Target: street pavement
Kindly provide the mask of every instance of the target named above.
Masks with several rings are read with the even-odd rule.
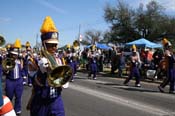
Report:
[[[165,89],[166,93],[160,93],[157,87],[161,81],[156,81],[152,82],[150,79],[141,82],[142,87],[138,88],[134,86],[135,81],[134,79],[129,82],[129,86],[123,86],[123,82],[126,77],[119,78],[115,75],[111,75],[107,72],[103,73],[99,73],[97,76],[97,80],[92,80],[92,78],[89,79],[88,77],[87,71],[80,71],[75,78],[74,82],[70,83],[69,88],[63,89],[62,96],[64,101],[66,116],[175,116],[175,95],[168,93],[169,85]],[[24,86],[24,91],[22,101],[22,116],[30,116],[28,111],[26,109],[26,105],[31,93],[32,88],[28,86]]]

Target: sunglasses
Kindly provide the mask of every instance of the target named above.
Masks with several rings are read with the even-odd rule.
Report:
[[[47,48],[57,47],[57,44],[45,43],[47,44],[45,44]]]

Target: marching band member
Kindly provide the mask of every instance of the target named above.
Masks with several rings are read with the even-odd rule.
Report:
[[[10,54],[9,55],[10,60],[11,58],[10,62],[12,62],[11,64],[15,65],[10,68],[12,69],[8,69],[8,65],[6,70],[4,67],[3,69],[5,72],[6,79],[5,84],[5,92],[8,98],[12,101],[13,99],[13,97],[15,97],[14,108],[17,115],[21,115],[22,103],[23,84],[23,78],[22,78],[24,74],[23,73],[23,62],[20,58],[19,60],[19,55],[20,41],[18,40],[17,39],[14,45],[15,46],[11,46]],[[9,62],[8,60],[7,62]]]
[[[26,45],[26,53],[27,53],[24,58],[24,68],[23,69],[25,73],[26,77],[24,80],[23,84],[26,84],[26,80],[28,85],[30,88],[32,86],[32,82],[31,79],[36,71],[37,71],[37,68],[36,61],[33,55],[32,49],[29,42],[27,40],[25,47]]]
[[[80,56],[81,53],[79,52],[81,52],[80,47],[80,42],[77,40],[76,39],[73,43],[72,54],[73,52],[73,56],[74,70],[74,76],[77,75],[77,69],[79,64]]]
[[[4,54],[0,54],[0,116],[16,116],[16,114],[14,110],[13,105],[9,98],[7,96],[3,95],[2,88],[2,74],[3,70],[2,63],[4,59],[2,55]],[[4,45],[3,42],[5,40],[2,35],[1,37],[0,35],[0,40],[1,40],[0,44],[3,45]]]
[[[75,64],[73,60],[74,60],[73,57],[73,55],[72,50],[70,45],[68,43],[67,48],[66,55],[65,60],[66,58],[66,64],[67,64],[72,68],[73,72],[73,74],[75,73],[75,67],[74,69],[75,65]],[[72,77],[70,81],[73,82],[74,80],[74,75],[73,75],[72,76]]]
[[[97,69],[97,59],[95,51],[96,53],[95,49],[96,47],[97,46],[93,45],[92,44],[91,51],[88,55],[89,67],[90,71],[88,75],[88,77],[91,77],[92,73],[93,75],[93,79],[96,80],[97,78],[96,79]]]
[[[129,78],[126,78],[125,82],[124,80],[124,85],[128,85],[127,84],[134,76],[136,79],[135,86],[137,87],[141,87],[140,82],[141,74],[140,76],[139,68],[140,62],[141,64],[140,57],[138,55],[136,48],[136,47],[134,44],[132,47],[132,53],[130,61],[131,59],[130,63],[131,61],[130,73]]]
[[[61,95],[62,87],[53,87],[49,85],[47,79],[49,67],[48,60],[45,55],[38,62],[39,69],[36,74],[33,80],[33,93],[27,107],[30,111],[30,115],[33,116],[65,116],[65,114],[63,102]],[[41,32],[41,36],[42,44],[45,49],[54,59],[59,66],[63,65],[62,64],[61,60],[57,58],[54,56],[56,52],[58,43],[58,31],[55,26],[53,21],[52,21],[51,17],[47,16],[44,21],[40,30]]]
[[[169,94],[170,93],[175,93],[175,60],[174,55],[172,50],[172,46],[170,42],[165,38],[162,40],[162,43],[164,47],[164,53],[166,65],[167,74],[166,77],[160,85],[159,87],[158,85],[158,87],[160,91],[160,92],[164,92],[163,88],[170,82]]]

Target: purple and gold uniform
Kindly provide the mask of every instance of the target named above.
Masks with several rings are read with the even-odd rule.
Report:
[[[6,73],[5,74],[6,78],[5,89],[6,96],[12,101],[15,96],[14,108],[16,113],[17,114],[21,114],[22,105],[22,101],[23,85],[23,78],[22,78],[24,74],[22,68],[23,70],[23,63],[21,59],[20,60],[18,56],[19,54],[19,48],[15,47],[13,48],[11,48],[10,54],[10,58],[12,58],[11,62],[15,63],[14,64],[14,68],[7,70],[8,69],[4,69]]]
[[[139,67],[141,63],[140,58],[137,51],[136,52],[136,47],[134,44],[132,47],[133,52],[131,56],[131,57],[130,61],[131,59],[130,64],[131,64],[130,67],[130,71],[129,78],[127,78],[124,82],[125,86],[134,76],[136,79],[135,86],[138,87],[142,86],[140,84],[140,80],[141,76],[139,71]]]
[[[33,116],[65,116],[65,114],[63,102],[61,95],[62,87],[53,87],[49,85],[47,80],[48,76],[48,60],[46,57],[42,57],[38,62],[39,69],[33,79],[33,93],[30,100],[27,108],[30,109],[30,115]],[[47,16],[44,21],[41,30],[41,38],[43,47],[45,48],[52,57],[53,59],[59,66],[62,65],[61,59],[58,59],[60,58],[54,56],[57,49],[58,39],[58,31],[54,25],[53,21],[52,21],[51,17]]]
[[[172,46],[170,42],[165,38],[162,40],[162,43],[164,47],[165,62],[166,66],[165,65],[167,73],[166,77],[160,85],[159,87],[158,85],[159,90],[162,92],[164,92],[163,88],[168,84],[170,83],[169,93],[173,93],[174,95],[175,91],[175,60],[174,55],[172,50]]]

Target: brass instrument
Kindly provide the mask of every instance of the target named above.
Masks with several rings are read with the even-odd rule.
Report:
[[[4,58],[6,59],[2,60],[2,64],[3,70],[7,71],[12,70],[15,66],[15,59],[13,58]]]
[[[51,70],[50,74],[49,72],[48,75],[47,80],[49,85],[52,87],[60,87],[68,82],[71,78],[73,74],[72,68],[71,67],[67,65],[59,66],[58,65],[55,60],[54,58],[47,50],[41,49],[43,51],[41,51],[45,58],[46,57],[48,59],[49,67]]]
[[[5,43],[6,42],[3,36],[0,35],[0,46],[3,46]]]
[[[6,58],[2,60],[2,68],[7,71],[10,70],[12,70],[15,66],[15,60],[12,58]],[[3,36],[0,35],[0,46],[3,46],[5,43],[6,42]]]

